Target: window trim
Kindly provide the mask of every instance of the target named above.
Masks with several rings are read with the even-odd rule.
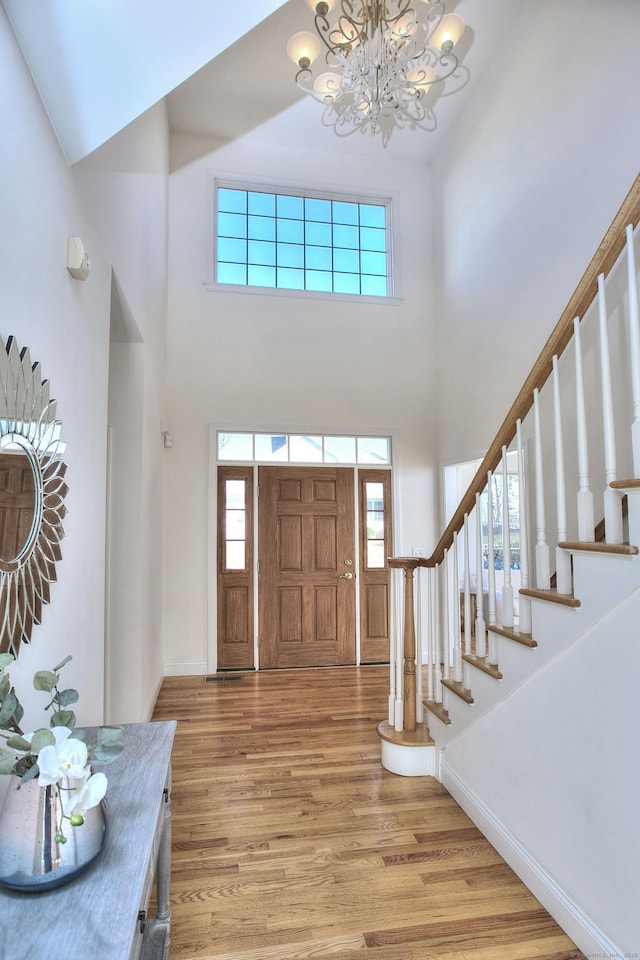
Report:
[[[209,256],[209,267],[204,287],[209,292],[285,297],[384,305],[398,305],[404,301],[400,293],[399,272],[397,268],[398,237],[393,209],[397,204],[397,196],[389,192],[367,191],[367,194],[329,189],[325,186],[277,181],[264,177],[241,178],[232,175],[216,174],[210,171],[209,176],[210,245]],[[216,279],[217,247],[217,192],[219,188],[271,193],[289,196],[343,202],[384,206],[387,244],[387,296],[378,296],[283,288],[218,283]]]

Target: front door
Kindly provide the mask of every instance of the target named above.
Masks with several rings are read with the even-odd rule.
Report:
[[[355,663],[355,592],[356,588],[354,502],[354,472],[348,468],[297,468],[288,466],[260,466],[259,471],[259,641],[261,667],[297,667]]]

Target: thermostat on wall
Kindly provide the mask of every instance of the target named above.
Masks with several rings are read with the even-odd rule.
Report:
[[[68,238],[67,255],[67,267],[68,271],[73,278],[80,280],[86,280],[90,271],[90,258],[88,252],[85,252],[83,242],[79,237]]]

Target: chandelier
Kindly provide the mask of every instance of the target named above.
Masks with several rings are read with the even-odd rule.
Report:
[[[446,14],[444,3],[437,0],[411,0],[306,0],[315,12],[315,34],[305,31],[294,34],[287,46],[287,53],[299,69],[295,78],[299,87],[324,106],[323,123],[334,128],[338,135],[345,136],[357,131],[381,135],[385,144],[396,127],[435,129],[436,118],[427,94],[434,85],[442,85],[450,77],[460,81],[463,71],[453,50],[464,29],[464,22],[458,14]],[[322,52],[321,69],[314,73],[311,66]]]

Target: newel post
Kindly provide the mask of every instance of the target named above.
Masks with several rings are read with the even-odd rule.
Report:
[[[416,670],[415,659],[416,655],[415,640],[414,582],[414,568],[405,568],[405,599],[404,622],[404,686],[405,690],[404,699],[403,725],[406,732],[414,732],[416,728]]]
[[[389,560],[389,566],[404,569],[404,614],[403,637],[403,730],[407,732],[414,732],[416,728],[416,642],[414,596],[414,569],[421,564],[415,558],[394,558]]]

